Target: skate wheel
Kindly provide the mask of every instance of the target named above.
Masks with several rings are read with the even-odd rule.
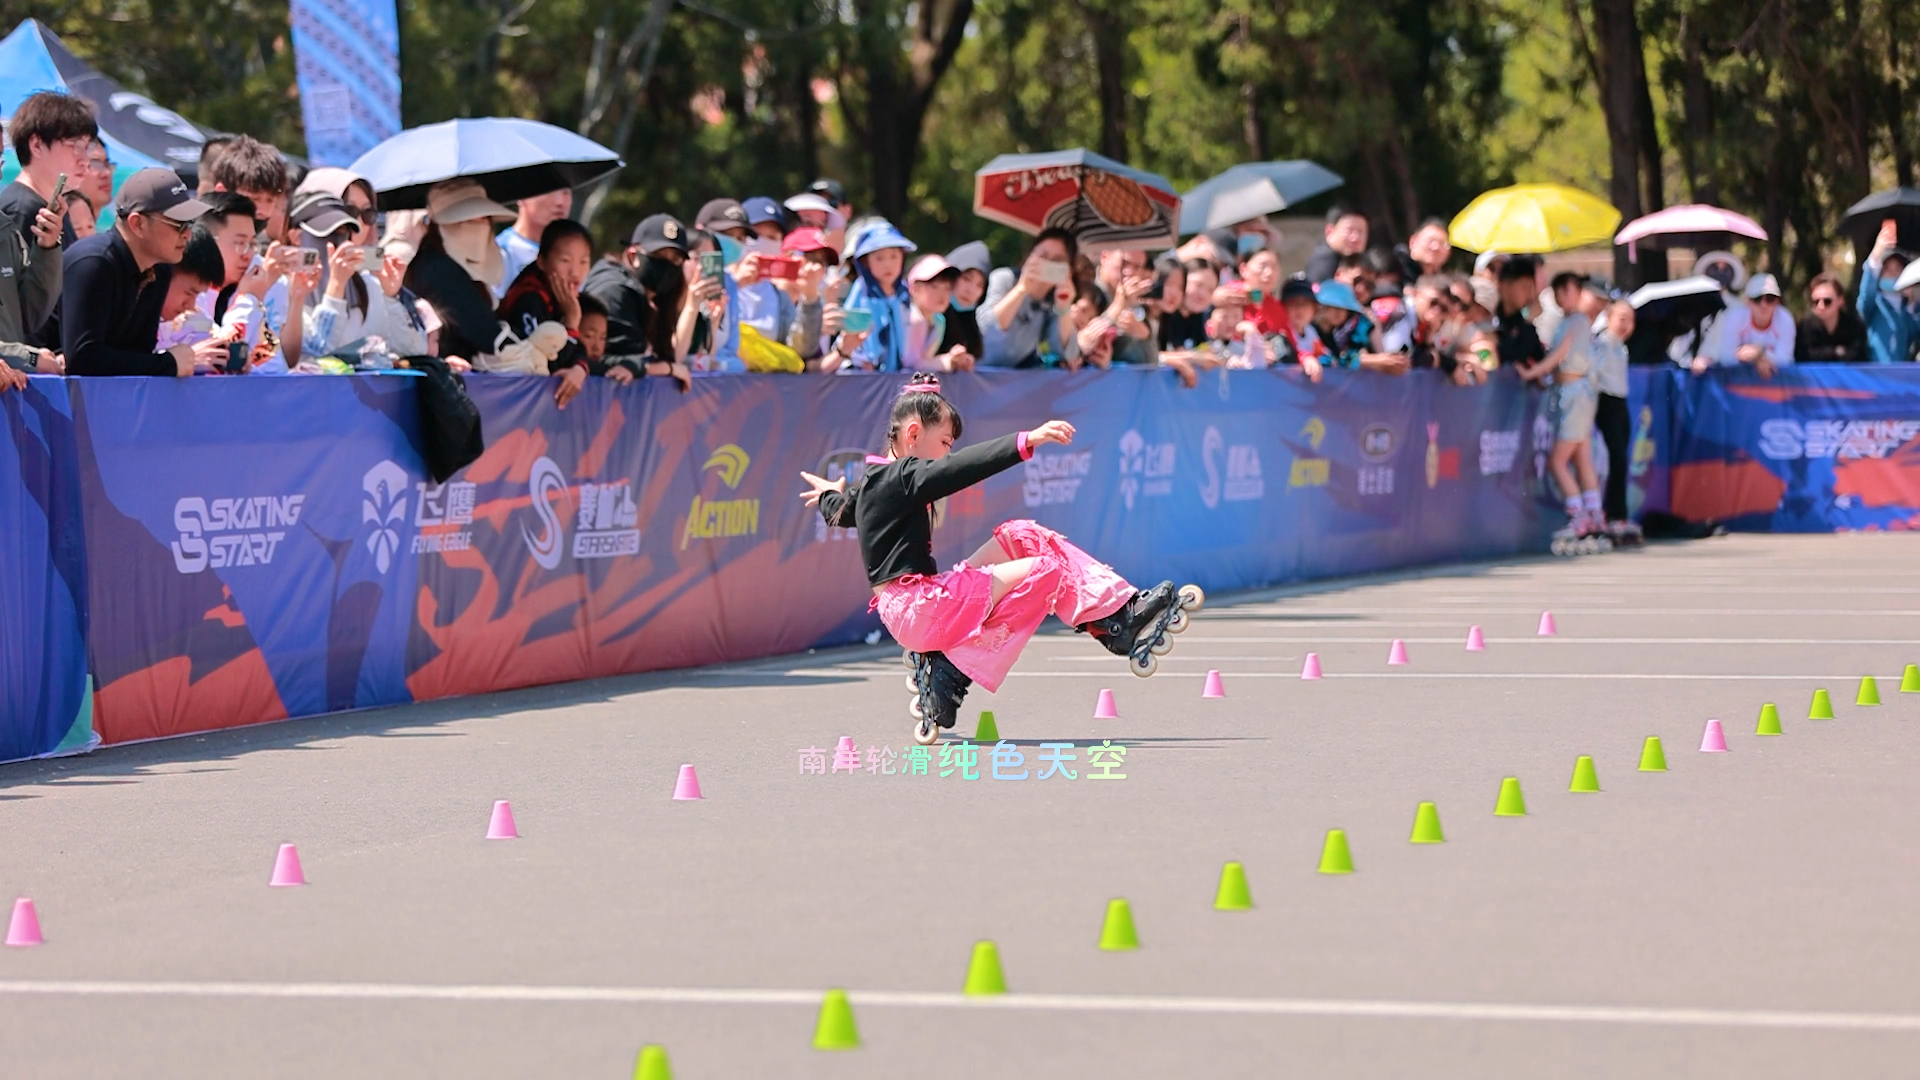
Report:
[[[1178,593],[1182,608],[1188,612],[1196,612],[1202,609],[1205,603],[1205,593],[1196,585],[1188,584],[1180,587]]]
[[[916,726],[914,732],[914,741],[921,745],[932,745],[938,741],[940,729],[929,720],[921,720]]]
[[[1173,614],[1166,627],[1168,633],[1177,635],[1189,627],[1190,619],[1186,609]]]
[[[924,722],[924,713],[919,700],[917,696],[910,699],[909,706],[909,713],[915,720]]]
[[[1135,675],[1141,677],[1149,677],[1156,672],[1158,664],[1158,657],[1151,652],[1141,655],[1130,657],[1130,667]]]
[[[919,688],[917,680],[915,675],[909,674],[904,681],[907,688],[914,693],[917,698]]]
[[[1561,540],[1553,540],[1550,545],[1551,553],[1557,556],[1561,556],[1567,554],[1566,542]]]
[[[902,664],[911,670],[915,667],[915,662],[911,650],[903,650],[901,657]]]
[[[1163,656],[1170,652],[1173,646],[1173,641],[1163,637],[1152,644],[1150,648],[1150,654],[1154,656]]]

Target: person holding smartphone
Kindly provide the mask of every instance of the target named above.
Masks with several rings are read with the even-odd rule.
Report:
[[[1912,358],[1916,339],[1920,339],[1920,303],[1898,291],[1896,282],[1912,260],[1910,254],[1897,248],[1898,232],[1896,220],[1885,220],[1862,269],[1861,286],[1855,306],[1867,330],[1869,360],[1876,363],[1902,362]]]
[[[1078,367],[1079,356],[1068,314],[1077,292],[1072,283],[1072,267],[1077,258],[1077,245],[1068,230],[1046,229],[1037,236],[1017,274],[1008,268],[997,269],[990,275],[987,293],[977,321],[982,336],[981,366],[1010,368],[1056,366]]]
[[[862,234],[851,255],[857,277],[846,301],[846,323],[841,340],[823,361],[823,372],[876,371],[899,371],[905,364],[909,305],[904,273],[906,256],[918,247],[891,225],[878,225]],[[857,346],[849,344],[845,339],[848,334],[864,334]]]

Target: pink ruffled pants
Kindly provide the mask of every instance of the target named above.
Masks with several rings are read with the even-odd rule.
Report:
[[[1110,616],[1131,598],[1135,589],[1110,568],[1067,541],[1065,537],[1028,519],[1005,522],[993,534],[1011,559],[1033,558],[1034,564],[1026,579],[994,604],[991,570],[962,562],[937,576],[907,575],[892,581],[873,603],[889,633],[907,649],[917,652],[941,652],[962,672],[989,691],[997,691],[1022,650],[1048,613],[1073,626]]]

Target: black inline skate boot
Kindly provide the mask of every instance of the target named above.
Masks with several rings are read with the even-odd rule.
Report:
[[[941,652],[914,654],[916,662],[914,677],[916,696],[910,703],[910,712],[917,722],[915,732],[915,741],[925,746],[936,742],[940,731],[955,727],[959,709],[971,684],[971,679],[959,670]]]
[[[1175,601],[1175,587],[1171,581],[1164,581],[1150,589],[1138,590],[1128,602],[1108,617],[1077,626],[1075,631],[1090,634],[1114,655],[1129,656],[1141,634],[1153,626],[1157,618]]]

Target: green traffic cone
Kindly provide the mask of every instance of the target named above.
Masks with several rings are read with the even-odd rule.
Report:
[[[1649,736],[1645,741],[1638,771],[1659,772],[1668,771],[1660,738],[1656,736]]]
[[[847,993],[844,989],[830,989],[825,994],[818,1016],[813,1043],[814,1048],[820,1050],[836,1050],[857,1049],[861,1046],[853,1013]]]
[[[1912,664],[1906,664],[1900,687],[1900,693],[1920,693],[1920,665]]]
[[[1123,951],[1139,949],[1139,944],[1129,904],[1125,899],[1118,898],[1110,900],[1104,921],[1099,945],[1100,949],[1110,951]]]
[[[1346,836],[1342,829],[1330,829],[1324,843],[1318,872],[1324,874],[1351,874],[1354,869]]]
[[[1871,676],[1865,676],[1861,679],[1855,702],[1856,706],[1877,706],[1881,704],[1875,678]]]
[[[638,1057],[632,1080],[672,1080],[672,1072],[665,1049],[657,1044],[648,1044],[642,1048]]]
[[[974,741],[983,745],[997,743],[1000,739],[994,714],[991,710],[983,710],[980,716],[975,736]]]
[[[1495,816],[1526,816],[1527,812],[1520,784],[1517,778],[1507,777],[1502,781],[1495,812]]]
[[[1775,703],[1766,703],[1762,707],[1755,734],[1760,736],[1779,735],[1783,734],[1779,713]]]
[[[992,941],[982,940],[975,943],[970,961],[963,992],[967,995],[986,995],[1005,994],[1007,990],[996,946]]]
[[[1835,718],[1827,690],[1822,688],[1815,691],[1808,718],[1812,720],[1830,720]]]
[[[1588,755],[1579,755],[1577,759],[1572,779],[1568,791],[1573,792],[1585,792],[1596,793],[1601,790],[1597,777],[1597,772],[1592,757]]]
[[[1418,844],[1444,843],[1444,836],[1436,805],[1429,801],[1419,803],[1411,835],[1410,842]]]
[[[1238,911],[1249,910],[1253,907],[1243,866],[1240,862],[1231,861],[1224,864],[1216,891],[1215,910],[1224,911]]]

